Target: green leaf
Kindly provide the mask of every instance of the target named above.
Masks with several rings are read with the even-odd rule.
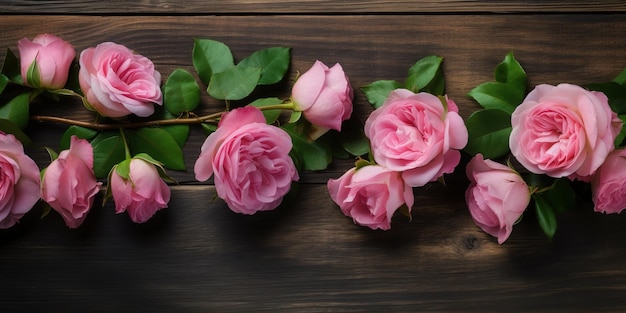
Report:
[[[503,62],[498,65],[495,70],[495,80],[501,83],[512,84],[516,88],[525,91],[527,87],[527,76],[525,72],[521,66],[514,57],[512,51],[506,55],[506,56]]]
[[[432,55],[434,56],[428,56],[417,61],[409,70],[408,76],[405,82],[405,87],[410,90],[414,92],[418,92],[425,87],[436,77],[437,73],[440,69],[443,58],[438,56]]]
[[[514,85],[498,82],[488,82],[479,85],[470,91],[468,95],[478,102],[484,109],[499,109],[511,114],[519,104],[523,101],[525,90]]]
[[[380,80],[372,83],[361,88],[361,89],[370,103],[376,108],[381,107],[392,91],[396,89],[403,87],[399,82],[392,80]]]
[[[194,39],[193,56],[193,64],[200,78],[205,84],[209,84],[214,74],[219,73],[229,68],[234,67],[234,62],[232,54],[228,46],[221,42],[208,39]]]
[[[0,74],[0,94],[2,93],[8,84],[9,80],[9,78],[3,74]]]
[[[552,239],[556,232],[557,226],[557,221],[555,212],[553,207],[551,207],[549,202],[540,194],[534,194],[533,197],[535,203],[535,207],[538,220],[539,224],[541,228],[548,238]]]
[[[268,106],[277,105],[284,103],[281,99],[277,98],[260,98],[249,104],[251,105],[260,108]],[[281,109],[272,109],[270,110],[261,110],[264,116],[267,124],[271,124],[275,122],[279,117],[281,113]]]
[[[278,83],[283,78],[286,73],[290,63],[290,48],[276,47],[260,50],[255,52],[251,55],[241,61],[237,66],[240,67],[244,67],[261,68],[261,75],[258,84],[261,85],[266,85]]]
[[[626,87],[626,68],[619,74],[617,75],[613,81],[618,83],[625,87]]]
[[[468,130],[468,142],[464,150],[468,153],[472,155],[480,153],[487,159],[493,159],[504,155],[509,152],[509,137],[512,130],[511,123],[511,116],[506,112],[496,109],[484,109],[473,113],[466,121],[466,126]]]
[[[51,161],[53,161],[57,159],[58,157],[58,153],[52,149],[48,147],[45,147],[45,149],[47,152],[49,156]]]
[[[607,96],[609,100],[609,104],[612,110],[618,114],[626,113],[626,86],[621,85],[616,82],[610,82],[606,83],[598,83],[588,84],[583,87],[595,91],[599,91],[603,93]]]
[[[222,100],[241,100],[250,94],[255,88],[259,80],[262,71],[258,68],[243,68],[238,66],[226,70],[222,72],[214,74],[207,89],[208,93],[214,98]]]
[[[185,165],[181,148],[168,132],[160,128],[141,128],[133,132],[128,131],[128,138],[130,149],[133,154],[146,153],[153,156],[167,168],[175,170],[185,170]]]
[[[2,67],[1,74],[3,74],[7,77],[12,81],[16,83],[22,83],[20,64],[20,62],[16,55],[8,48],[6,54]]]
[[[182,125],[171,125],[161,126],[162,129],[169,133],[176,142],[182,148],[186,142],[189,136],[190,130],[190,125],[180,124]],[[165,120],[172,119],[177,119],[177,117],[173,115],[167,110],[163,110],[161,118]]]
[[[306,139],[306,138],[298,128],[301,125],[295,124],[287,124],[282,127],[292,138],[293,145],[293,149],[297,151],[302,158],[302,161],[304,170],[308,170],[313,171],[326,169],[332,160],[332,155],[330,151],[314,141],[313,142]]]
[[[28,124],[29,118],[29,102],[30,92],[26,92],[18,95],[11,100],[6,104],[0,108],[0,118],[10,120],[21,129],[25,129]]]
[[[437,72],[435,76],[428,85],[421,89],[419,90],[421,91],[430,93],[434,95],[441,96],[445,95],[445,81],[443,73],[443,69],[440,67]]]
[[[301,119],[302,115],[302,111],[292,111],[289,118],[288,123],[295,123]]]
[[[74,135],[81,139],[90,140],[94,138],[98,135],[98,131],[87,128],[72,125],[66,130],[62,136],[60,143],[60,149],[65,150],[69,149],[72,135]]]
[[[133,159],[126,159],[116,165],[115,168],[115,172],[120,176],[126,180],[130,179],[130,164],[132,160]]]
[[[40,73],[38,65],[36,59],[30,64],[30,65],[27,71],[27,75],[26,80],[30,86],[34,87],[39,88],[41,84],[40,79]]]
[[[192,75],[184,69],[178,68],[170,74],[164,87],[164,106],[168,111],[174,115],[178,115],[184,112],[189,112],[194,110],[200,102],[201,92],[200,88]]]
[[[550,207],[552,207],[556,213],[561,213],[566,211],[574,207],[576,195],[570,183],[569,179],[565,178],[561,178],[554,181],[551,187],[546,189],[540,193],[543,197],[545,201],[549,202]]]
[[[315,140],[316,144],[330,151],[332,158],[347,159],[354,156],[349,153],[346,150],[341,144],[339,139],[340,133],[335,130],[330,130]]]
[[[616,148],[621,147],[621,145],[626,137],[626,114],[623,114],[618,116],[622,121],[623,123],[623,125],[621,129],[614,142]]]
[[[91,143],[93,147],[94,159],[94,173],[97,178],[106,178],[113,167],[125,159],[125,152],[123,140],[116,132],[104,132],[96,136]]]
[[[0,118],[0,131],[1,131],[7,134],[11,134],[15,136],[15,138],[21,142],[25,145],[27,144],[31,144],[32,142],[28,136],[12,121],[8,119]]]
[[[213,124],[206,123],[202,123],[201,125],[204,131],[207,135],[212,133],[216,131],[217,129],[217,125]]]
[[[366,154],[370,152],[370,143],[369,139],[365,135],[363,129],[363,125],[356,118],[351,118],[343,122],[342,131],[339,133],[341,146],[348,152],[354,156],[361,156]]]

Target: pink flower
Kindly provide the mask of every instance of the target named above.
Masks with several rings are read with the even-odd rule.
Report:
[[[246,214],[253,214],[259,211],[271,210],[277,207],[290,189],[292,181],[297,181],[299,177],[294,164],[289,155],[292,145],[291,139],[285,131],[277,127],[266,124],[264,116],[258,108],[249,106],[233,110],[223,115],[215,132],[210,134],[202,146],[200,155],[195,164],[194,170],[196,179],[200,181],[205,181],[213,175],[216,189],[218,196],[223,199],[234,212]]]
[[[303,111],[304,117],[315,126],[319,128],[311,138],[316,139],[330,129],[334,129],[340,132],[342,122],[350,117],[352,110],[353,91],[349,82],[340,64],[336,64],[330,69],[322,62],[316,61],[310,69],[297,79],[293,87],[291,97],[297,111]]]
[[[466,173],[471,182],[465,194],[465,198],[474,222],[486,233],[498,238],[498,243],[502,244],[511,234],[513,225],[520,217],[530,202],[530,192],[527,185],[519,174],[509,167],[490,160],[484,160],[482,154],[478,154],[467,164]]]
[[[101,183],[96,181],[93,169],[93,149],[88,141],[72,136],[69,150],[65,150],[60,153],[57,159],[48,166],[43,175],[41,193],[41,198],[62,216],[66,224],[70,228],[77,228],[82,224],[93,203],[95,197],[99,190]]]
[[[452,173],[460,160],[460,153],[457,149],[461,149],[467,144],[468,134],[464,123],[458,112],[458,106],[450,99],[441,100],[432,94],[424,93],[417,94],[405,89],[397,89],[390,94],[388,98],[382,106],[370,114],[365,124],[364,131],[370,142],[375,162],[394,171],[402,172],[402,177],[407,184],[414,187],[422,186],[431,181],[435,181],[445,173]]]
[[[404,183],[401,174],[377,165],[369,165],[358,169],[352,168],[336,180],[330,179],[327,184],[328,190],[331,197],[345,215],[352,218],[355,223],[374,229],[388,230],[391,226],[391,220],[396,210],[406,204],[410,212],[414,199],[412,188]]]
[[[127,210],[132,221],[136,223],[143,223],[150,219],[159,209],[166,208],[170,199],[170,190],[166,183],[162,180],[154,163],[137,155],[136,157],[129,160],[128,168],[128,172],[121,175],[117,168],[121,165],[117,165],[112,169],[110,177],[110,186],[116,209],[116,213],[122,213]]]
[[[39,170],[35,162],[25,154],[21,143],[12,135],[0,132],[0,229],[5,229],[10,227],[17,223],[20,218],[32,208],[39,199],[39,188],[40,181]]]
[[[596,212],[611,213],[619,213],[626,208],[626,147],[618,150],[615,150],[608,155],[604,163],[594,175],[591,182],[592,190],[592,198],[595,205],[594,209]]]
[[[161,79],[160,73],[154,69],[153,63],[146,57],[135,54],[125,46],[109,42],[98,44],[95,48],[88,48],[80,54],[80,63],[79,82],[89,104],[101,115],[115,118],[134,114],[141,117],[147,117],[154,113],[153,102],[162,106],[162,95],[160,87]]]
[[[49,34],[39,34],[32,41],[27,38],[20,39],[17,43],[20,59],[21,75],[25,84],[33,87],[51,89],[60,89],[66,84],[71,64],[76,54],[73,46],[69,43],[56,36]],[[36,61],[36,67],[38,80],[28,76],[28,70],[33,64]]]
[[[535,87],[515,110],[512,115],[512,131],[509,142],[512,154],[529,171],[538,174],[546,174],[552,177],[582,177],[592,175],[614,148],[614,140],[623,125],[609,106],[607,97],[602,93],[588,91],[576,85],[564,84],[554,86],[542,84]]]

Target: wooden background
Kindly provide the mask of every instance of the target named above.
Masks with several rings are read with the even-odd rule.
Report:
[[[559,217],[559,230],[551,242],[543,236],[532,213],[526,216],[503,246],[473,224],[462,197],[467,184],[461,167],[448,180],[448,187],[434,184],[415,189],[416,202],[412,222],[397,216],[390,231],[373,231],[353,224],[330,200],[324,183],[349,168],[351,160],[336,161],[327,172],[304,173],[297,206],[251,216],[233,214],[216,196],[213,185],[194,182],[191,170],[205,135],[195,127],[184,151],[189,172],[171,173],[182,184],[173,188],[171,205],[145,224],[133,224],[126,215],[115,215],[112,204],[94,208],[81,228],[70,231],[55,212],[41,220],[37,208],[27,215],[19,226],[0,232],[0,311],[7,312],[290,312],[555,311],[623,311],[626,293],[626,216],[594,214],[585,203]],[[365,117],[371,110],[358,87],[380,79],[403,79],[409,67],[419,58],[433,54],[443,55],[448,94],[460,105],[463,118],[479,107],[465,95],[477,84],[491,80],[494,67],[511,50],[527,71],[530,84],[567,82],[579,84],[612,80],[626,65],[626,5],[621,1],[557,1],[453,0],[335,1],[150,0],[68,1],[4,0],[0,2],[0,48],[16,49],[17,40],[44,32],[54,33],[73,43],[78,51],[108,40],[118,42],[152,59],[165,78],[178,66],[193,72],[191,54],[194,38],[211,38],[228,44],[238,60],[259,49],[275,46],[293,47],[289,79],[309,68],[317,58],[330,65],[340,61],[355,87],[357,113]],[[27,131],[36,141],[56,147],[64,127],[32,124]],[[91,117],[77,102],[40,104],[39,109],[58,115],[86,119]],[[201,112],[215,112],[221,104],[204,96]],[[42,168],[47,165],[44,149],[29,149]],[[280,97],[288,97],[290,81],[275,90]]]

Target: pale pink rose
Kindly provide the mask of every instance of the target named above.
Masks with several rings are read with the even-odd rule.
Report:
[[[414,200],[412,188],[404,183],[401,174],[378,165],[368,165],[359,169],[353,168],[349,170],[336,180],[330,179],[327,184],[328,190],[331,197],[345,215],[352,218],[355,223],[374,229],[387,230],[391,228],[391,221],[396,210],[405,205],[411,210]]]
[[[271,210],[277,207],[290,189],[292,182],[300,179],[289,153],[292,147],[292,140],[285,131],[277,127],[266,124],[264,116],[258,108],[247,106],[247,107],[235,109],[223,115],[216,131],[210,134],[202,146],[200,155],[195,164],[194,169],[196,180],[205,181],[213,175],[215,187],[219,197],[223,199],[234,212],[245,214],[253,214],[259,211]]]
[[[110,176],[110,186],[117,214],[127,211],[132,221],[136,223],[143,223],[150,219],[159,209],[166,208],[170,199],[170,190],[166,183],[162,180],[155,165],[140,158],[134,158],[130,161],[128,179],[121,177],[114,166]]]
[[[21,74],[25,84],[33,87],[51,89],[60,89],[66,84],[71,64],[76,54],[74,47],[69,43],[56,36],[49,34],[39,34],[32,41],[27,38],[20,39],[17,43],[18,51],[19,49]],[[28,81],[27,77],[28,69],[35,60],[38,71],[39,83],[36,87],[31,85],[35,82]]]
[[[609,154],[603,164],[594,175],[591,182],[592,190],[592,198],[595,206],[594,209],[596,212],[611,213],[619,213],[626,208],[626,148],[613,151]]]
[[[312,67],[298,78],[293,87],[291,97],[297,111],[302,111],[305,118],[318,129],[312,139],[316,139],[330,129],[340,131],[342,122],[350,117],[353,109],[353,90],[340,64],[336,64],[330,69],[320,61],[316,61]]]
[[[470,181],[470,185],[465,194],[465,199],[474,222],[485,232],[497,238],[499,244],[505,242],[511,234],[513,226],[525,210],[530,201],[530,193],[529,188],[520,175],[512,169],[502,164],[489,160],[484,160],[482,154],[478,154],[467,163],[466,174]]]
[[[65,150],[61,152],[56,160],[52,161],[43,174],[41,190],[41,198],[62,216],[66,224],[70,228],[78,228],[83,222],[91,208],[95,197],[99,190],[101,183],[96,181],[93,169],[93,149],[89,142],[76,136],[72,136],[69,150]]]
[[[40,178],[39,169],[34,161],[24,153],[23,145],[12,135],[0,132],[0,229],[5,229],[10,227],[17,223],[21,217],[32,208],[39,199]]]
[[[592,92],[571,84],[560,84],[556,86],[543,84],[535,87],[515,110],[512,115],[512,130],[509,143],[512,154],[530,173],[545,174],[552,177],[570,177],[585,180],[585,176],[592,175],[614,148],[614,141],[622,126],[622,122],[609,106],[607,97],[602,92]]]
[[[101,115],[116,118],[134,114],[141,117],[146,117],[154,114],[154,104],[162,105],[162,93],[160,88],[161,76],[159,72],[155,70],[153,63],[147,58],[141,55],[135,54],[125,46],[110,42],[98,44],[95,48],[89,48],[81,52],[79,61],[80,65],[79,82],[89,104]]]
[[[436,180],[444,174],[453,172],[460,160],[460,154],[458,150],[464,148],[468,139],[468,133],[464,123],[458,112],[458,106],[449,98],[441,99],[431,94],[421,92],[417,94],[405,89],[397,89],[391,93],[382,106],[371,113],[365,123],[364,131],[370,142],[373,155],[376,163],[395,171],[402,172],[402,176],[405,182],[411,186],[416,187],[422,186],[429,182]],[[447,102],[445,108],[442,100]]]

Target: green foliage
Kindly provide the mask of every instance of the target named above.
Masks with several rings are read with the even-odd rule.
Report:
[[[97,178],[106,178],[113,167],[125,159],[125,152],[123,140],[117,132],[102,132],[95,137],[91,142],[93,147],[94,159],[94,173]]]
[[[234,66],[234,62],[232,54],[228,46],[218,41],[206,39],[194,39],[193,56],[193,64],[200,78],[205,84],[209,84],[213,75],[213,74],[221,72]]]
[[[626,114],[626,85],[622,85],[616,82],[609,82],[605,83],[598,83],[588,84],[583,86],[590,90],[603,92],[607,96],[609,104],[612,110],[618,114]]]
[[[241,100],[250,94],[256,87],[261,75],[261,69],[257,68],[251,68],[236,66],[218,73],[213,74],[207,90],[212,97],[222,100]]]
[[[425,57],[419,60],[409,69],[408,76],[405,82],[405,88],[406,88],[416,93],[422,91],[431,93],[435,95],[443,95],[445,85],[444,83],[443,70],[441,66],[443,59],[442,57],[433,55]]]
[[[493,159],[504,155],[509,152],[509,137],[512,130],[511,124],[510,115],[504,111],[497,109],[484,109],[473,113],[466,121],[466,126],[468,130],[468,142],[464,150],[469,154],[474,155],[481,152],[486,159]]]
[[[623,123],[623,125],[620,132],[616,138],[614,144],[615,142],[615,147],[621,147],[624,142],[624,140],[626,137],[626,114],[622,114],[618,116],[622,121]]]
[[[7,103],[0,107],[0,119],[6,119],[11,121],[20,129],[24,130],[28,124],[29,118],[29,100],[31,93],[29,92],[24,92],[16,96]]]
[[[60,149],[65,150],[69,149],[72,135],[74,135],[81,139],[89,140],[93,139],[98,135],[98,131],[86,128],[73,125],[66,130],[62,136],[60,143]]]
[[[341,146],[349,153],[354,156],[361,156],[370,153],[370,144],[369,140],[365,135],[363,129],[363,125],[354,117],[345,121],[342,126],[342,130],[339,134],[339,138]]]
[[[554,180],[554,183],[549,187],[537,192],[532,195],[535,205],[538,221],[540,226],[546,235],[550,238],[554,237],[557,227],[557,214],[561,213],[571,208],[575,205],[575,194],[570,184],[569,180],[565,178]]]
[[[9,78],[3,74],[0,74],[0,94],[2,93],[7,86],[9,82]]]
[[[376,108],[381,107],[392,91],[396,89],[403,87],[399,82],[392,80],[379,80],[365,86],[361,88],[361,89],[370,103]]]
[[[283,129],[289,134],[292,139],[293,145],[293,149],[297,151],[301,157],[303,169],[313,171],[326,169],[332,160],[332,155],[329,149],[326,149],[317,142],[308,140],[306,135],[306,131],[303,127],[303,123],[291,123],[283,126]]]
[[[281,99],[273,97],[274,98],[261,98],[253,101],[250,105],[260,108],[270,106],[279,105],[283,103]],[[261,110],[264,116],[267,124],[271,124],[275,122],[279,117],[281,113],[281,109],[271,109],[269,110]]]
[[[189,112],[194,110],[200,102],[200,97],[201,95],[200,88],[192,75],[188,71],[179,68],[172,72],[168,78],[164,87],[164,106],[172,115],[178,115],[184,112]]]
[[[36,87],[40,87],[41,83],[40,78],[40,73],[38,65],[36,60],[34,60],[30,65],[27,71],[26,80],[30,86]]]
[[[246,68],[257,68],[261,69],[261,75],[258,84],[261,85],[268,85],[277,83],[283,78],[286,73],[290,63],[290,48],[277,47],[273,47],[257,51],[241,61],[238,66]]]
[[[6,55],[0,73],[6,76],[10,80],[16,83],[20,83],[22,82],[19,59],[17,57],[10,49],[7,49]]]
[[[619,74],[617,75],[613,81],[620,84],[625,87],[626,87],[626,68]]]
[[[0,131],[5,133],[7,134],[11,134],[15,136],[15,138],[24,144],[28,144],[32,143],[32,142],[28,136],[12,121],[8,119],[2,118],[0,118]]]
[[[177,142],[168,132],[161,128],[146,127],[135,130],[137,131],[127,131],[128,144],[132,154],[146,153],[154,157],[163,164],[166,168],[174,170],[185,170],[185,166],[182,149]]]
[[[496,82],[500,82],[514,86],[522,90],[523,94],[527,87],[527,76],[525,72],[521,66],[514,57],[512,51],[506,55],[504,60],[496,67],[494,75]]]

